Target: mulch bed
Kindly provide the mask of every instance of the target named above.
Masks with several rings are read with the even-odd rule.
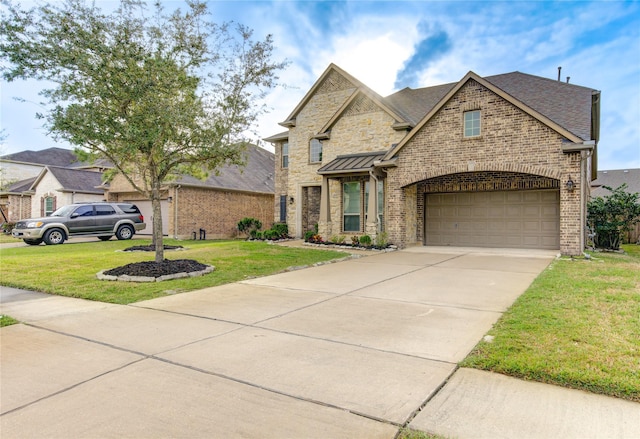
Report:
[[[138,246],[134,246],[124,249],[124,251],[142,251],[155,252],[155,245],[151,244],[151,245],[142,246],[142,245]],[[164,250],[175,250],[182,249],[185,247],[179,246],[163,245]]]
[[[205,270],[208,266],[193,260],[182,259],[174,260],[165,260],[159,263],[152,261],[133,263],[122,266],[104,272],[105,275],[114,276],[123,276],[121,275],[148,277],[159,277],[172,274],[183,273],[190,273]]]

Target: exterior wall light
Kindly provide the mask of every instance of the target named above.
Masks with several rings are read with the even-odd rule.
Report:
[[[289,200],[289,204],[293,204],[294,202],[294,197],[290,197]]]
[[[566,187],[568,191],[569,192],[573,192],[575,188],[575,184],[573,180],[572,180],[570,176],[567,182],[566,183]]]

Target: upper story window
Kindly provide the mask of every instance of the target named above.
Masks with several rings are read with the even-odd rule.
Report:
[[[464,112],[464,138],[475,137],[480,136],[481,132],[480,110],[470,111]]]
[[[309,158],[310,163],[317,163],[322,161],[322,142],[317,139],[311,139],[310,143]]]
[[[289,146],[288,142],[284,142],[282,145],[282,168],[288,168],[289,160]]]

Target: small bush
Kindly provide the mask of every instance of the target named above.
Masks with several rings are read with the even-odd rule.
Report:
[[[246,217],[238,222],[237,227],[240,232],[248,234],[251,238],[253,236],[252,232],[258,230],[262,228],[262,222],[257,219],[249,217]]]
[[[355,235],[350,238],[353,246],[357,246],[360,245],[360,238],[356,235]]]
[[[288,227],[286,223],[275,223],[272,228],[271,230],[275,233],[276,237],[275,239],[284,239],[289,237],[288,232]]]
[[[337,244],[344,244],[346,239],[344,236],[340,235],[335,235],[330,238],[330,240],[331,242]]]
[[[316,235],[317,232],[310,230],[311,231],[307,231],[304,236],[304,241],[306,242],[310,242],[312,237],[315,235]]]
[[[310,238],[308,242],[315,243],[324,243],[324,241],[321,235],[317,234],[313,234]]]
[[[376,237],[376,247],[380,248],[384,248],[387,247],[388,243],[388,234],[385,232],[380,232]]]
[[[362,235],[359,240],[360,244],[361,244],[367,247],[371,246],[372,242],[372,240],[370,236],[368,235]]]

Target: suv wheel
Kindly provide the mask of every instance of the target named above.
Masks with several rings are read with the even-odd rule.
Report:
[[[126,240],[131,239],[134,233],[133,229],[131,226],[127,225],[122,225],[117,229],[116,236],[118,240]]]
[[[45,244],[50,245],[55,245],[62,244],[65,240],[65,236],[64,232],[60,229],[54,228],[46,231],[43,237]]]

